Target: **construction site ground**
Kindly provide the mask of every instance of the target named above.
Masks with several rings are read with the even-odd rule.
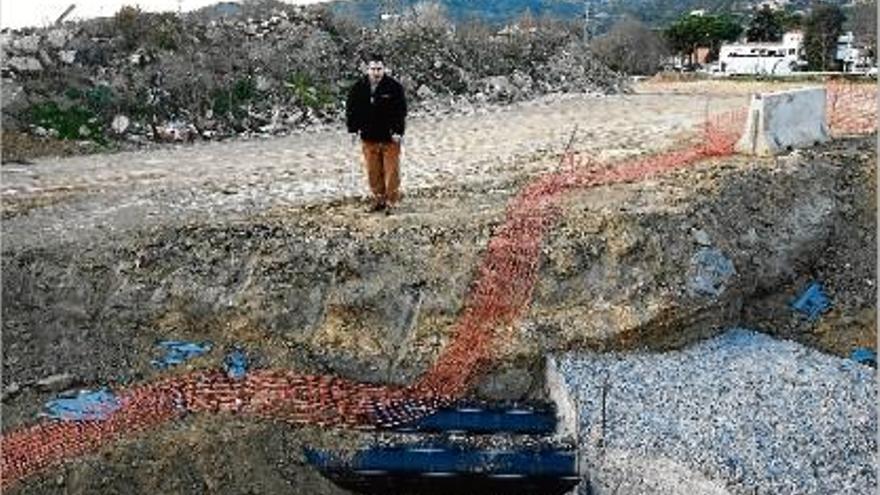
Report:
[[[503,221],[508,201],[531,179],[560,168],[560,156],[570,139],[573,153],[601,164],[686,146],[702,139],[701,125],[711,115],[747,107],[751,93],[801,85],[728,81],[644,82],[622,95],[556,95],[509,106],[479,108],[441,118],[416,114],[408,124],[402,166],[404,198],[392,216],[365,212],[366,194],[359,149],[339,125],[283,137],[171,146],[141,151],[77,156],[1,166],[4,271],[3,432],[36,422],[43,403],[59,391],[33,385],[46,377],[67,375],[70,387],[125,386],[156,378],[162,374],[151,366],[157,339],[211,340],[220,349],[243,344],[257,357],[255,365],[327,373],[379,382],[408,383],[425,370],[441,351],[493,228]],[[592,212],[638,218],[642,210],[678,212],[679,206],[723,189],[728,180],[765,185],[781,162],[785,177],[822,179],[823,166],[835,167],[833,186],[826,192],[844,205],[838,230],[820,245],[812,267],[793,266],[781,287],[760,287],[737,302],[738,324],[796,341],[828,354],[845,357],[856,347],[876,348],[876,134],[845,138],[783,158],[721,157],[646,183],[603,186],[600,193],[577,195],[563,217]],[[295,486],[303,493],[340,493],[306,465],[298,448],[308,445],[339,447],[364,441],[362,434],[271,424],[257,420],[219,415],[188,417],[47,471],[14,487],[18,493],[280,493]],[[665,349],[699,341],[700,331],[654,342],[652,331],[598,341],[594,338],[542,339],[539,328],[525,326],[500,353],[508,363],[477,391],[489,399],[541,398],[540,356],[549,350],[620,348]],[[263,268],[274,255],[285,263],[293,251],[306,258],[290,278],[329,286],[344,281],[342,290],[298,288],[276,305],[298,308],[298,315],[276,318],[272,304],[255,305],[252,278],[263,276],[282,286],[287,281]],[[824,281],[835,305],[819,322],[808,322],[792,313],[787,299],[814,278]],[[170,294],[216,292],[215,306],[197,307],[188,299],[162,307],[162,316],[147,319],[149,301],[127,300],[139,291],[125,284],[150,286],[155,302]],[[198,259],[202,250],[213,265],[188,269],[219,283],[217,287],[183,287],[179,267]],[[412,311],[382,306],[390,286],[425,320],[413,325]],[[381,283],[344,274],[339,260],[363,259],[363,265],[342,264],[355,273],[381,273],[389,279]],[[543,310],[552,311],[555,287],[543,282],[535,290]],[[215,356],[189,361],[181,371],[218,365]],[[54,297],[69,305],[31,316]],[[567,262],[544,252],[551,273]],[[644,233],[667,225],[647,220],[639,226]],[[806,186],[788,192],[782,180],[778,196],[813,190]],[[721,202],[709,204],[714,215],[728,215]],[[32,327],[41,322],[58,331],[51,336]],[[99,286],[108,279],[125,281],[105,291]],[[434,295],[424,300],[424,286],[409,283],[414,276]],[[367,308],[361,315],[350,312],[358,303]],[[672,232],[656,232],[660,243]],[[155,284],[154,276],[176,281]],[[68,287],[62,292],[39,284]],[[343,272],[326,275],[326,266]]]

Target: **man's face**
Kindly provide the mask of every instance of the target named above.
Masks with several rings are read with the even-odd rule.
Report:
[[[385,71],[384,64],[379,61],[371,61],[368,63],[367,70],[368,76],[373,83],[377,83],[383,76]]]

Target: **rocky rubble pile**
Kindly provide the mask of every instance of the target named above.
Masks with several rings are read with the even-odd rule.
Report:
[[[393,72],[406,85],[414,111],[442,112],[466,111],[480,104],[517,101],[555,92],[611,92],[623,90],[623,79],[593,59],[577,39],[577,31],[567,24],[525,20],[524,26],[501,31],[481,25],[455,26],[437,8],[421,7],[372,27],[363,26],[318,7],[293,6],[270,1],[219,5],[183,15],[145,13],[127,6],[111,17],[44,28],[2,32],[3,129],[63,139],[108,142],[188,141],[237,135],[282,133],[341,120],[346,90],[359,75],[360,65],[367,52],[383,52]]]

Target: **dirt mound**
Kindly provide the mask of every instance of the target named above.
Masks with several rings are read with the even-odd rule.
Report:
[[[414,111],[455,112],[463,106],[527,100],[555,92],[618,92],[626,87],[623,78],[595,60],[578,39],[576,25],[562,22],[538,22],[533,28],[504,34],[482,25],[454,26],[438,11],[419,9],[375,27],[366,27],[336,16],[321,6],[303,7],[268,1],[249,3],[243,11],[210,9],[182,15],[148,13],[126,6],[111,17],[47,28],[3,33],[3,130],[24,132],[42,141],[68,140],[90,142],[93,147],[125,148],[166,141],[186,142],[242,135],[273,135],[341,120],[346,92],[359,75],[363,58],[370,52],[385,53],[394,74],[404,84]],[[5,152],[15,160],[51,152],[54,148],[18,141],[4,144]]]

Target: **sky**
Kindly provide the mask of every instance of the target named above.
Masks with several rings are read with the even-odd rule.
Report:
[[[218,3],[221,0],[0,0],[0,28],[18,28],[28,26],[46,26],[52,24],[65,10],[70,4],[76,4],[75,8],[67,18],[69,20],[105,16],[111,16],[123,6],[128,5],[138,5],[142,10],[155,12],[166,11],[187,11]],[[310,4],[317,3],[323,0],[280,0],[292,4]]]

